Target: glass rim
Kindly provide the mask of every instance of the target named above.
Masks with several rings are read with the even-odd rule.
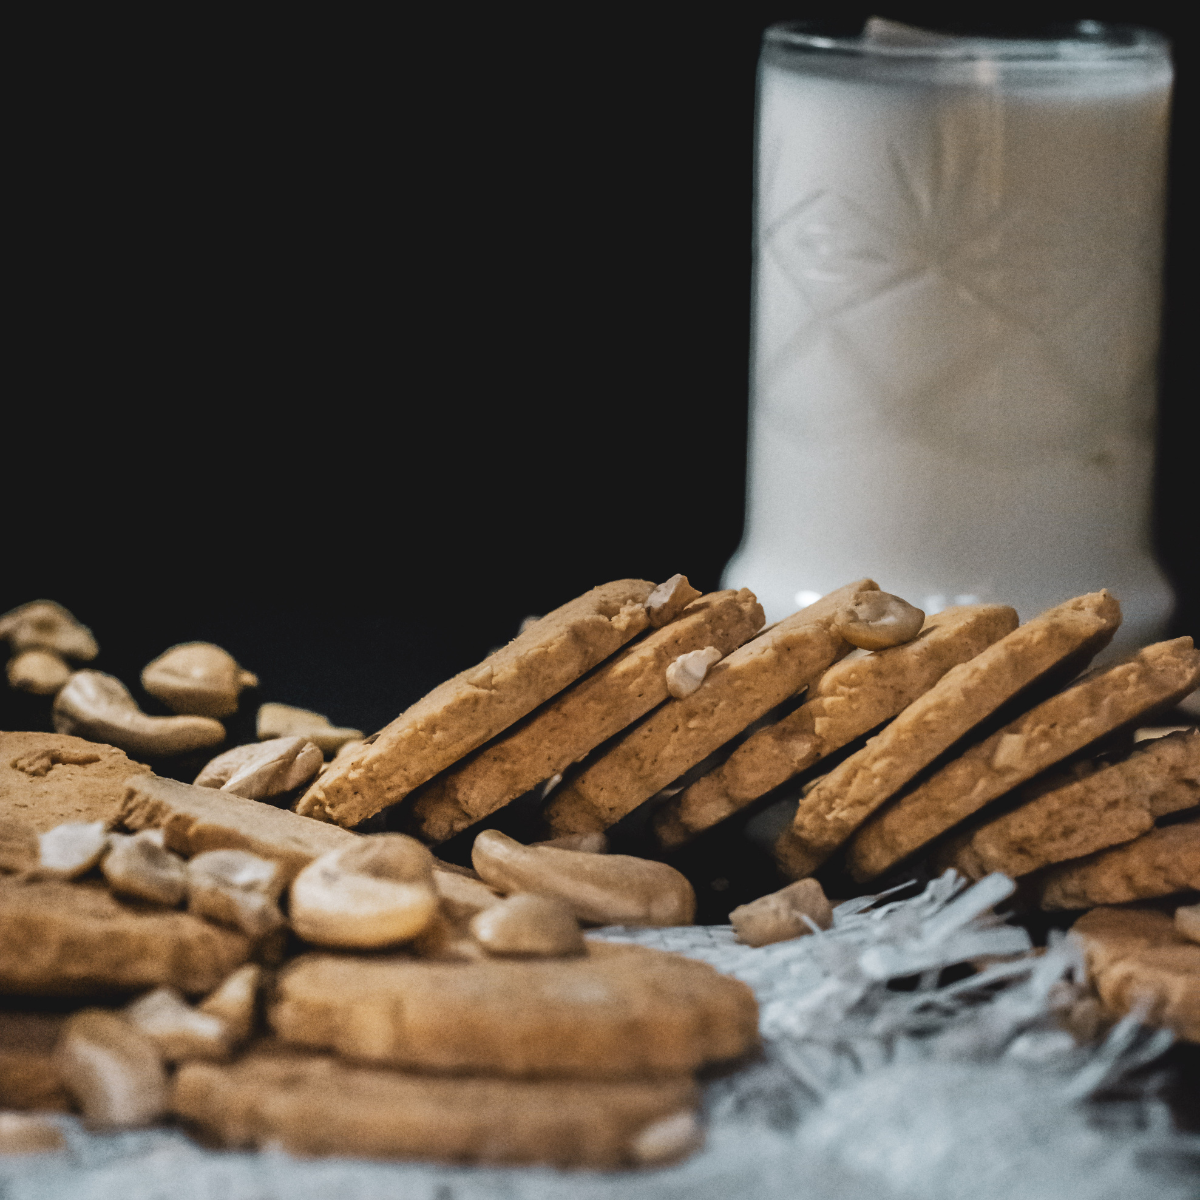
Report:
[[[1170,43],[1164,35],[1144,27],[1083,20],[1069,25],[1048,25],[1045,36],[999,36],[930,32],[930,40],[909,42],[866,38],[865,30],[856,34],[829,31],[829,26],[817,20],[778,22],[764,29],[763,46],[801,52],[906,61],[1004,61],[1010,63],[1073,65],[1085,66],[1169,57]]]

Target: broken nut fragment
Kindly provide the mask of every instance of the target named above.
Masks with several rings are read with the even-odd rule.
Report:
[[[348,742],[361,740],[364,733],[360,730],[333,726],[327,717],[312,711],[278,703],[265,703],[258,709],[256,734],[259,740],[264,741],[280,737],[303,736],[319,747],[324,754],[335,754]]]
[[[165,1113],[167,1102],[167,1080],[162,1060],[153,1042],[115,1014],[93,1008],[76,1013],[67,1021],[53,1056],[62,1083],[78,1103],[85,1119],[97,1125],[114,1127],[147,1125]]]
[[[284,920],[277,903],[284,881],[278,864],[242,850],[229,849],[203,852],[187,863],[189,912],[238,929],[252,938],[259,939],[283,925]]]
[[[532,844],[579,852],[602,854],[607,853],[609,849],[609,842],[607,836],[601,832],[594,833],[568,834]]]
[[[135,1000],[124,1009],[123,1016],[130,1026],[151,1040],[164,1060],[171,1063],[197,1059],[212,1060],[226,1058],[230,1051],[229,1033],[224,1023],[218,1016],[198,1011],[190,1006],[177,991],[168,987],[159,987]]]
[[[819,882],[812,878],[804,878],[782,889],[734,909],[729,916],[739,942],[754,947],[762,946],[799,937],[814,932],[814,926],[821,931],[832,925],[832,908]]]
[[[583,953],[586,946],[578,923],[568,906],[553,897],[529,894],[514,894],[477,914],[470,922],[470,930],[475,939],[491,954],[504,956],[559,957]]]
[[[1174,918],[1174,924],[1179,933],[1193,941],[1200,942],[1200,904],[1176,907]]]
[[[589,854],[547,846],[525,846],[495,829],[480,833],[473,844],[472,860],[483,881],[506,893],[525,892],[562,899],[578,920],[595,925],[667,926],[693,923],[696,894],[685,876],[667,864],[625,855]]]
[[[143,713],[124,685],[113,676],[91,669],[74,673],[56,697],[52,712],[55,731],[110,744],[136,757],[166,757],[216,745],[225,739],[225,731],[219,721],[199,716],[154,717]]]
[[[410,940],[426,929],[438,911],[438,899],[433,880],[433,858],[429,851],[414,839],[402,834],[379,834],[362,840],[359,844],[330,852],[313,861],[296,876],[290,889],[289,914],[292,928],[299,936],[314,944],[333,947],[378,948]]]
[[[184,899],[188,888],[188,871],[184,860],[162,846],[162,830],[152,830],[130,836],[110,835],[110,847],[101,864],[101,870],[114,895],[148,901],[174,908]]]
[[[90,630],[79,622],[67,609],[51,600],[34,600],[11,610],[0,618],[0,639],[7,639],[15,655],[30,649],[49,650],[62,657],[91,662],[100,650]]]
[[[64,879],[73,879],[89,870],[99,862],[107,846],[107,835],[104,821],[86,823],[63,823],[38,836],[40,873]]]
[[[230,715],[237,711],[240,690],[259,684],[254,673],[243,670],[229,653],[213,643],[192,642],[171,647],[144,668],[141,677],[143,687],[175,712],[217,718]]]
[[[200,1012],[220,1019],[224,1024],[228,1041],[231,1047],[238,1045],[247,1040],[253,1032],[258,991],[262,976],[262,968],[256,963],[247,963],[235,971],[197,1007]]]
[[[53,695],[64,686],[71,673],[71,667],[55,652],[39,648],[24,651],[11,658],[6,668],[9,685],[15,689],[38,695]]]
[[[677,573],[655,588],[645,602],[645,606],[650,625],[654,628],[660,628],[674,620],[688,604],[701,596],[701,592],[692,587],[685,576]]]
[[[722,652],[715,647],[709,646],[701,649],[682,654],[666,667],[667,686],[670,695],[677,699],[683,699],[692,694],[701,686],[710,668],[722,659]]]
[[[702,1131],[694,1112],[686,1109],[672,1115],[653,1122],[638,1133],[631,1146],[631,1158],[637,1166],[656,1166],[676,1161],[697,1147],[702,1139]]]
[[[910,641],[917,636],[923,626],[925,614],[899,597],[880,591],[859,592],[852,601],[834,616],[833,626],[844,640],[857,647],[870,651],[880,650]]]
[[[309,782],[316,774],[323,762],[323,752],[305,736],[279,738],[268,741],[235,747],[211,760],[194,780],[194,786],[217,788],[248,799],[261,800],[287,793]]]

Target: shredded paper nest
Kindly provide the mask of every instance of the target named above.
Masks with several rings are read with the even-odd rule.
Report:
[[[2,1200],[108,1200],[317,1200],[606,1200],[611,1197],[824,1200],[1185,1200],[1200,1195],[1200,1137],[1177,1133],[1149,1075],[1121,1101],[1092,1099],[1162,1055],[1172,1035],[1145,1030],[1132,1015],[1096,1044],[1080,1046],[1059,1019],[1085,993],[1083,964],[1073,940],[1060,935],[1043,953],[1034,953],[1028,934],[993,912],[1014,888],[1004,875],[991,875],[972,887],[951,870],[914,896],[909,888],[845,902],[827,932],[755,949],[737,944],[730,926],[599,930],[592,937],[639,943],[701,959],[751,985],[759,999],[764,1049],[755,1060],[710,1079],[705,1086],[706,1145],[685,1161],[667,1169],[607,1173],[295,1159],[279,1152],[237,1153],[202,1149],[177,1129],[102,1135],[86,1133],[72,1117],[61,1118],[69,1149],[59,1154],[0,1161]],[[946,969],[969,962],[981,970],[944,983]]]

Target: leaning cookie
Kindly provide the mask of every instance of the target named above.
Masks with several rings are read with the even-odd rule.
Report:
[[[920,634],[912,641],[872,653],[860,650],[835,664],[820,677],[802,706],[773,725],[754,734],[722,764],[667,801],[655,814],[654,826],[661,844],[668,849],[679,846],[894,716],[927,691],[953,667],[972,658],[1017,627],[1017,612],[1006,605],[952,607],[926,620]]]
[[[857,880],[867,880],[878,876],[989,804],[1047,769],[1156,708],[1168,705],[1192,691],[1200,680],[1200,653],[1188,637],[1148,646],[1126,661],[1090,676],[1058,693],[959,756],[915,789],[872,818],[859,831],[851,844],[846,865]]]
[[[597,587],[551,612],[479,664],[439,686],[390,723],[355,754],[325,771],[299,801],[296,812],[349,827],[404,799],[414,789],[514,723],[608,657],[649,625],[645,603],[655,586],[644,580],[622,580]]]
[[[1016,629],[967,662],[951,669],[931,688],[900,713],[890,725],[818,783],[802,800],[791,826],[780,835],[773,851],[784,874],[796,879],[814,871],[876,811],[938,757],[1008,701],[1067,663],[1080,665],[1108,644],[1120,623],[1120,606],[1107,590],[1075,598],[1044,613]]]

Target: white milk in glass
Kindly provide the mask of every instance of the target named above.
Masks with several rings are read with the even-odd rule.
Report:
[[[1149,549],[1165,159],[1171,73],[1167,47],[1152,34],[1095,35],[1065,42],[997,42],[939,39],[932,47],[814,38],[787,26],[768,31],[760,70],[753,361],[745,539],[726,569],[725,586],[752,587],[773,621],[846,582],[867,575],[928,611],[973,600],[1012,603],[1023,620],[1073,595],[1107,586],[1123,604],[1122,646],[1141,645],[1162,633],[1173,596]]]

